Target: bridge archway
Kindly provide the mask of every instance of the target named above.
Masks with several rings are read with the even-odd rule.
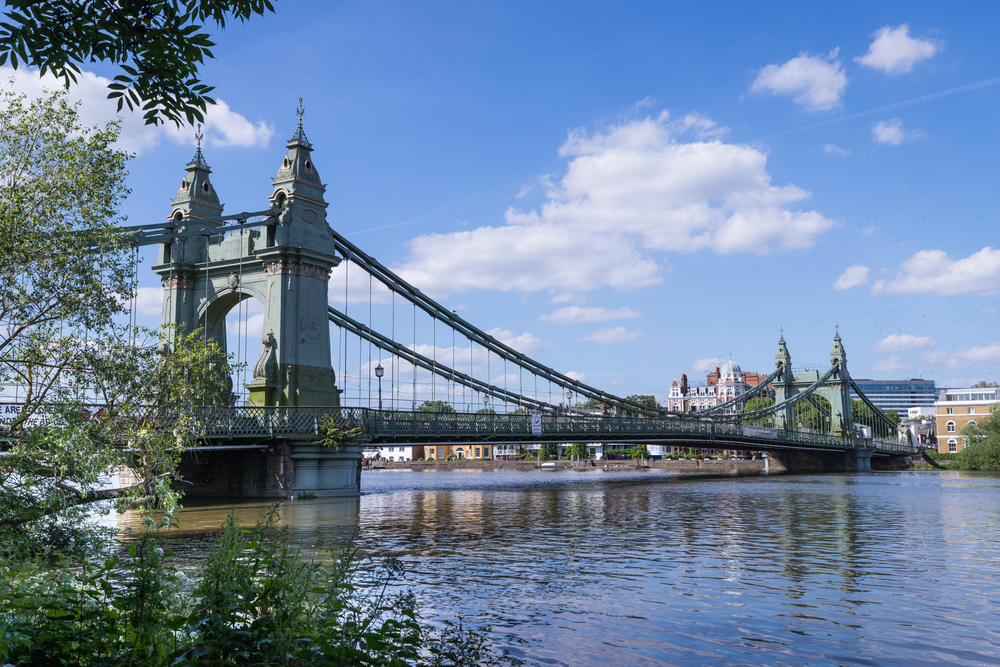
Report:
[[[340,263],[326,218],[324,188],[310,156],[312,148],[299,124],[273,181],[272,210],[278,211],[275,224],[222,231],[222,206],[210,179],[211,170],[205,161],[200,147],[186,168],[187,172],[173,201],[169,218],[176,237],[160,246],[159,262],[154,268],[164,285],[163,323],[169,339],[173,331],[190,332],[204,326],[206,335],[227,350],[226,314],[251,297],[263,306],[261,337],[248,336],[245,360],[252,369],[252,380],[245,385],[250,405],[335,406],[340,404],[331,358],[327,289],[331,271]]]

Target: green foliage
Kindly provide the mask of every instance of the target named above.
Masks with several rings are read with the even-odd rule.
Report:
[[[589,450],[585,443],[573,443],[570,447],[566,448],[564,452],[566,458],[581,460],[586,460],[590,458]]]
[[[450,624],[438,634],[421,624],[413,594],[399,588],[404,566],[396,559],[362,560],[350,546],[324,561],[304,557],[291,540],[287,529],[276,530],[277,509],[275,505],[264,520],[248,530],[231,516],[202,566],[198,584],[192,589],[185,576],[163,564],[172,554],[161,551],[150,529],[126,547],[110,546],[123,554],[106,557],[99,565],[86,560],[76,569],[4,571],[0,586],[0,663],[91,667],[265,665],[278,667],[314,665],[373,666],[519,665],[519,661],[492,648],[483,632]]]
[[[744,408],[744,412],[753,412],[769,408],[775,404],[775,400],[766,396],[755,396],[747,401]]]
[[[989,416],[981,420],[974,426],[970,425],[963,428],[960,433],[966,438],[965,447],[958,454],[959,461],[963,468],[971,470],[977,470],[1000,471],[1000,410],[992,409]]]
[[[801,401],[794,406],[794,412],[796,424],[801,424],[806,428],[823,431],[829,431],[834,416],[831,411],[831,404],[824,396],[814,395],[812,397],[820,407],[818,407],[807,399]],[[827,421],[828,415],[832,421]]]
[[[203,417],[191,409],[227,400],[229,369],[220,348],[196,332],[188,335],[163,332],[172,344],[159,348],[160,333],[117,325],[115,318],[125,313],[125,295],[135,292],[135,260],[119,227],[118,208],[128,193],[125,183],[127,155],[112,148],[119,131],[115,123],[102,128],[84,128],[62,92],[27,103],[23,96],[5,93],[0,104],[0,161],[5,177],[0,189],[0,312],[0,385],[17,388],[19,404],[0,427],[4,466],[0,467],[0,540],[9,555],[85,551],[90,538],[82,518],[92,510],[91,502],[112,499],[122,507],[135,503],[171,509],[179,496],[171,488],[180,451],[194,442]],[[102,481],[108,470],[127,466],[138,479],[131,487],[108,490]],[[103,407],[94,415],[86,404],[94,402]]]
[[[85,2],[74,0],[8,0],[4,21],[0,26],[0,64],[38,66],[42,73],[50,71],[68,86],[74,82],[82,64],[99,61],[117,65],[122,73],[114,77],[108,98],[118,100],[118,108],[142,109],[147,124],[157,124],[167,119],[178,125],[203,120],[207,105],[216,103],[209,95],[213,89],[198,80],[199,68],[212,54],[213,43],[204,25],[213,23],[221,31],[233,20],[244,22],[252,17],[274,11],[271,0],[92,0]]]
[[[475,414],[480,415],[495,415],[496,411],[491,408],[483,408],[476,411]]]
[[[766,396],[755,396],[747,401],[744,407],[744,414],[766,409],[771,407],[775,404],[775,400]],[[751,425],[769,427],[774,427],[774,415],[764,415],[755,417],[748,418],[744,423]]]
[[[972,385],[972,388],[995,388],[1000,387],[1000,385],[995,382],[990,382],[982,380]]]
[[[631,395],[625,398],[626,400],[649,408],[658,409],[662,409],[662,406],[658,403],[653,395]]]
[[[417,407],[416,412],[427,413],[455,413],[454,408],[449,404],[443,401],[425,401]]]
[[[639,443],[634,446],[628,450],[628,455],[630,459],[635,460],[640,460],[648,458],[648,454],[645,444]]]
[[[542,461],[546,461],[552,459],[558,459],[558,450],[556,445],[552,443],[541,443],[540,445],[538,459]]]
[[[323,446],[328,447],[338,452],[343,451],[347,443],[354,440],[363,433],[362,429],[358,427],[352,427],[339,423],[337,419],[331,415],[325,415],[320,422],[320,432],[321,436],[319,443]]]

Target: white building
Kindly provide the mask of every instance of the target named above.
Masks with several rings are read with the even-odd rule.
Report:
[[[423,446],[421,445],[415,447],[411,445],[395,445],[391,446],[384,446],[366,447],[363,451],[363,457],[371,459],[378,458],[388,461],[410,461],[414,460],[414,449],[419,450],[416,452],[417,458],[421,458],[423,454]]]
[[[675,412],[695,412],[702,411],[738,397],[748,391],[766,378],[763,374],[743,372],[737,363],[731,360],[708,375],[705,385],[689,385],[686,374],[682,375],[680,383],[674,380],[671,386],[667,401],[667,410]],[[764,394],[773,398],[774,392],[770,388]]]

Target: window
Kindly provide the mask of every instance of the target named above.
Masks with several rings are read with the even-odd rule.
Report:
[[[947,432],[948,432],[952,433],[956,431],[955,422],[951,421],[947,421],[946,428]]]
[[[954,439],[950,439],[949,438],[948,443],[949,453],[953,453],[957,452],[957,441]]]
[[[954,412],[954,408],[950,407],[946,408],[946,413],[949,414],[953,414]]]
[[[481,451],[479,447],[475,448],[475,456],[476,458],[480,458],[481,456]]]
[[[971,414],[975,414],[975,408],[973,407],[968,407],[968,413]]]
[[[977,424],[975,420],[969,420],[967,424],[969,426],[975,427]]]

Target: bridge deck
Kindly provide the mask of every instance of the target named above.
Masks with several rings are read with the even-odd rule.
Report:
[[[217,445],[221,439],[237,445],[241,441],[277,438],[290,439],[316,439],[321,433],[322,425],[327,422],[342,431],[360,429],[358,440],[375,444],[430,444],[489,443],[504,444],[556,442],[688,443],[692,445],[744,449],[800,449],[833,451],[866,450],[886,454],[911,453],[916,450],[912,446],[892,440],[836,437],[828,434],[784,430],[739,424],[719,418],[713,419],[660,418],[568,415],[544,415],[535,418],[534,427],[531,415],[403,412],[343,407],[290,408],[236,407],[210,410],[200,415],[201,435],[207,445]]]

